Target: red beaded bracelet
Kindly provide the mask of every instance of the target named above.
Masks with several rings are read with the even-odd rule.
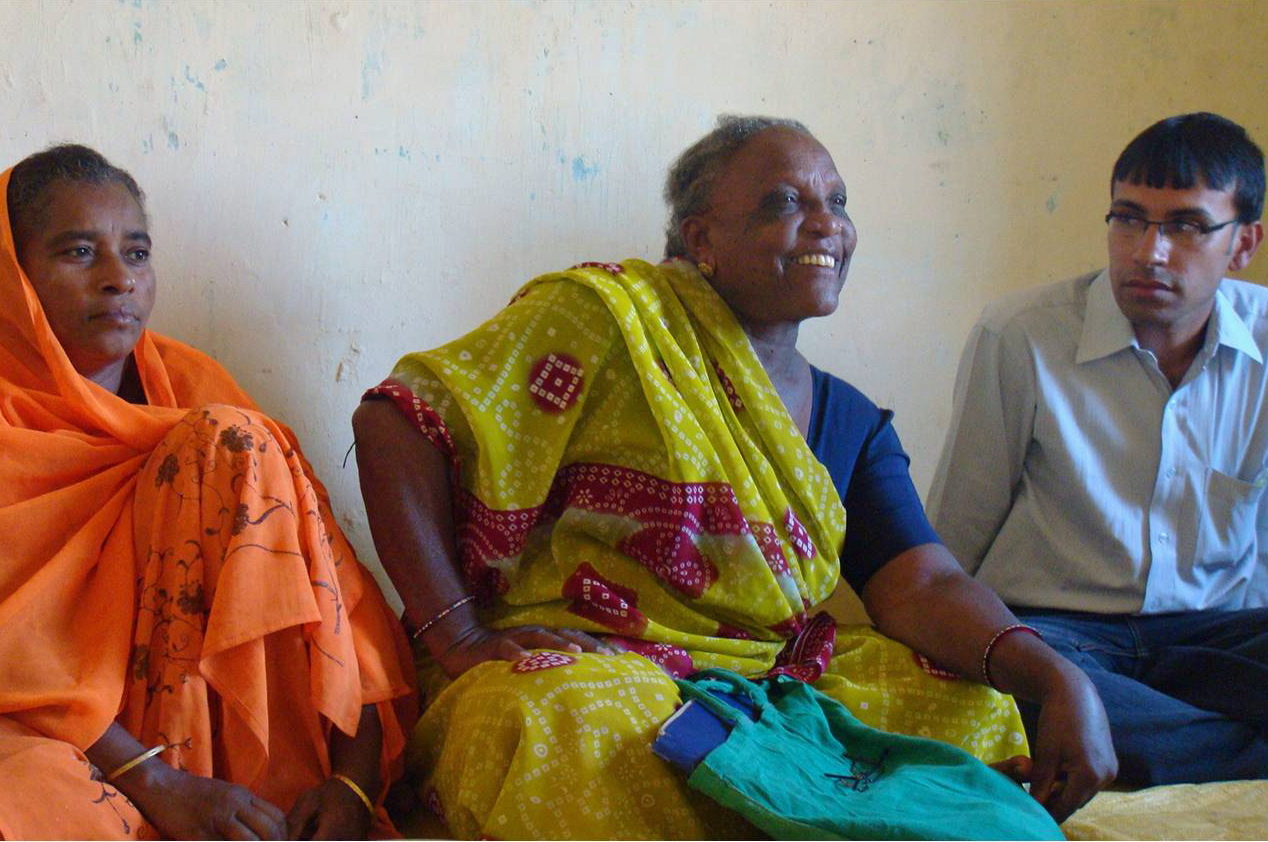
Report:
[[[1043,636],[1039,631],[1025,624],[1018,623],[1004,627],[995,633],[986,646],[982,658],[982,673],[985,684],[999,691],[990,675],[989,663],[991,655],[998,642],[1010,633],[1021,631],[1031,634],[1042,640]]]

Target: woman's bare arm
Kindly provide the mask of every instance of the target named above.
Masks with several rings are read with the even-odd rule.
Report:
[[[280,809],[242,787],[212,778],[197,776],[169,766],[157,755],[131,768],[110,782],[129,799],[165,838],[284,839],[285,818]],[[109,775],[150,748],[140,743],[121,725],[113,722],[103,735],[85,753],[89,760],[105,774]]]
[[[990,676],[996,688],[1041,705],[1030,792],[1061,821],[1116,777],[1117,766],[1104,709],[1092,683],[1082,671],[1032,634],[1014,633],[1000,637],[990,654]],[[871,577],[861,593],[864,605],[881,632],[903,642],[971,680],[983,681],[983,652],[998,631],[1019,621],[991,590],[966,574],[942,544],[924,544],[899,554]]]
[[[459,575],[452,506],[452,479],[446,457],[389,401],[372,399],[362,402],[352,417],[361,487],[375,548],[404,605],[403,621],[407,630],[418,629],[468,594]],[[529,648],[546,648],[609,653],[613,650],[581,631],[530,626],[495,631],[480,626],[473,603],[465,603],[434,623],[419,637],[451,678],[486,660],[518,660],[527,656]]]

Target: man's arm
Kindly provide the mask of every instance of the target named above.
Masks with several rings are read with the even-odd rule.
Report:
[[[985,316],[975,326],[965,346],[956,377],[952,419],[927,501],[928,517],[946,546],[970,575],[976,572],[1010,511],[1032,435],[1036,402],[1034,366],[1022,347],[1014,348]]]

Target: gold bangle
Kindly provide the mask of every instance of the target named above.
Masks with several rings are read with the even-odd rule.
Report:
[[[375,809],[373,804],[361,787],[350,778],[340,773],[333,773],[331,777],[340,781],[348,786],[357,796],[360,799],[372,816],[375,814]]]
[[[159,754],[169,747],[165,744],[161,744],[151,748],[134,758],[121,765],[111,772],[106,777],[106,781],[111,782],[145,761]]]

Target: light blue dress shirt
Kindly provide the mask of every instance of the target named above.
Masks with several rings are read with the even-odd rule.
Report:
[[[951,425],[929,496],[928,513],[938,533],[966,570],[994,589],[1009,605],[1122,614],[1268,606],[1268,457],[1268,289],[1229,279],[1222,280],[1201,350],[1174,392],[1152,353],[1142,348],[1114,299],[1106,271],[1018,293],[986,311],[968,339],[957,376]]]

